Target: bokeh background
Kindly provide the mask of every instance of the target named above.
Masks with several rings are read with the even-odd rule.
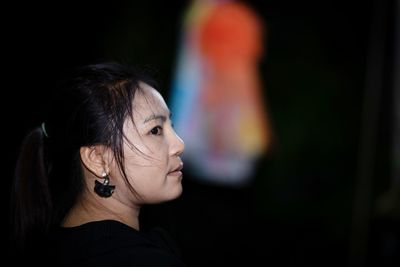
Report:
[[[189,168],[184,171],[184,193],[180,198],[171,202],[144,208],[142,216],[144,228],[160,225],[168,229],[180,245],[185,260],[189,266],[230,266],[236,264],[252,266],[400,266],[400,150],[399,133],[400,53],[399,0],[335,0],[317,1],[241,0],[258,15],[263,24],[263,52],[257,64],[257,72],[262,85],[261,101],[265,105],[273,134],[270,148],[256,160],[250,182],[240,187],[201,181]],[[55,82],[67,71],[77,65],[105,60],[117,60],[149,68],[160,83],[162,92],[168,103],[171,98],[181,44],[183,17],[191,1],[137,1],[117,0],[112,2],[74,1],[11,3],[3,9],[2,24],[2,119],[4,203],[8,203],[8,195],[19,145],[26,132],[41,123],[48,98]],[[8,235],[9,225],[5,222],[4,237]]]

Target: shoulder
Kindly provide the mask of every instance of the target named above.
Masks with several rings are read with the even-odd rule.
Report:
[[[142,267],[146,266],[163,267],[174,266],[178,267],[185,266],[182,262],[179,254],[175,253],[171,240],[166,232],[161,229],[156,229],[149,232],[140,232],[120,223],[111,221],[93,223],[88,225],[73,229],[63,229],[61,235],[57,235],[57,240],[53,243],[57,244],[55,254],[65,266],[73,266],[77,267],[82,266],[88,267],[89,266],[122,266],[126,267],[133,266]]]
[[[154,228],[150,231],[148,233],[149,238],[153,240],[153,242],[159,245],[159,246],[167,251],[172,254],[178,257],[182,257],[181,252],[179,247],[175,240],[173,239],[167,231],[160,227],[155,227],[157,228]]]
[[[158,228],[158,227],[146,232],[140,233],[140,243],[138,239],[120,240],[119,244],[114,243],[114,249],[108,251],[110,252],[104,254],[107,259],[103,259],[102,261],[106,261],[110,258],[113,266],[140,266],[165,267],[169,266],[178,267],[186,266],[181,259],[181,254],[177,245],[174,240],[169,234],[169,233],[162,228]]]
[[[155,246],[139,246],[128,246],[120,247],[108,253],[102,254],[97,258],[92,258],[89,265],[93,264],[93,266],[125,266],[123,267],[132,266],[143,267],[147,266],[158,267],[184,267],[185,265],[181,260],[181,259],[173,255],[166,251]]]

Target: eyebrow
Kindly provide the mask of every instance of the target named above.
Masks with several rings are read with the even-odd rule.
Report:
[[[148,123],[149,121],[161,119],[164,123],[167,119],[167,117],[163,115],[155,114],[153,114],[151,115],[145,119],[143,123]],[[172,113],[169,113],[169,118],[173,117],[172,116]]]

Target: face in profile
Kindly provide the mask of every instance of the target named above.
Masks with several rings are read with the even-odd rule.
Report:
[[[162,96],[155,89],[144,83],[140,83],[141,90],[137,90],[133,103],[133,121],[129,118],[125,121],[124,130],[126,137],[124,144],[125,167],[129,182],[141,197],[141,199],[134,198],[127,185],[120,185],[116,191],[117,197],[126,198],[127,195],[131,197],[126,201],[141,201],[137,204],[153,203],[157,203],[174,199],[181,195],[182,189],[182,173],[183,163],[180,157],[184,150],[184,143],[174,130],[172,125],[170,112]],[[114,170],[111,174],[121,176],[120,172]],[[122,181],[121,177],[117,180]]]

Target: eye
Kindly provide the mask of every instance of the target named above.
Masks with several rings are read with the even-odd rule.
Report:
[[[161,126],[157,126],[155,127],[150,130],[150,134],[153,135],[161,135],[162,133],[162,128]]]

